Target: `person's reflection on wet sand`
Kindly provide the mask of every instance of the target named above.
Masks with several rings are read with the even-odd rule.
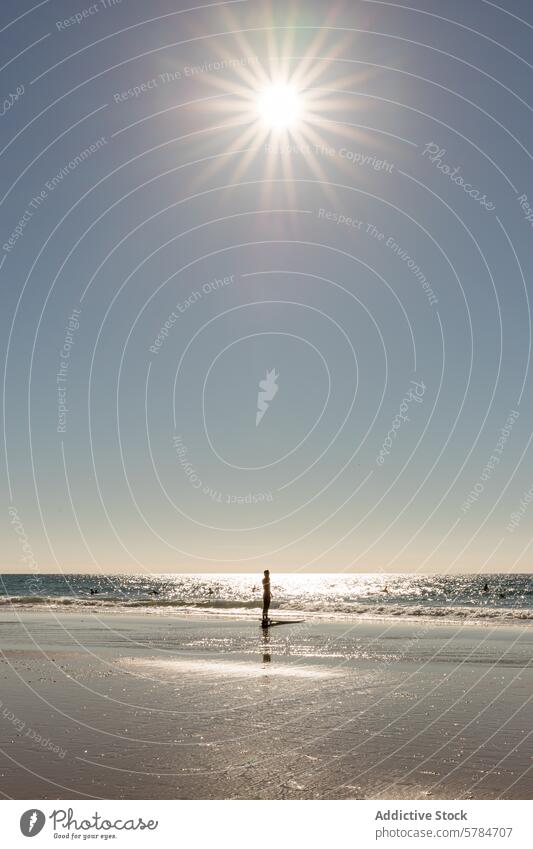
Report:
[[[270,647],[268,631],[269,630],[265,629],[262,635],[263,648],[262,663],[271,663],[271,658]]]

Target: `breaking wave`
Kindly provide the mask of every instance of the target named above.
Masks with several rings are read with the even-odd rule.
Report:
[[[429,619],[470,622],[491,622],[496,623],[533,622],[533,610],[529,608],[500,607],[484,605],[437,605],[400,603],[359,603],[301,600],[270,609],[278,615],[298,613],[312,619],[369,619],[378,618]],[[260,609],[257,600],[242,601],[225,599],[128,598],[123,596],[93,597],[22,595],[18,596],[0,596],[0,608],[29,609],[63,609],[100,611],[169,613],[173,610],[182,614],[223,615],[241,618],[256,617]]]

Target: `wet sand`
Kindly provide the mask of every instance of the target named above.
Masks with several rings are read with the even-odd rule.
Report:
[[[261,631],[256,620],[119,614],[90,615],[37,611],[12,614],[4,610],[0,618],[0,773],[3,795],[13,798],[289,798],[530,799],[533,794],[533,749],[531,731],[533,671],[529,666],[533,647],[531,627],[377,621],[313,622]]]

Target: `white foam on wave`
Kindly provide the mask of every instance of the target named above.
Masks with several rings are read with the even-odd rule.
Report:
[[[307,605],[303,602],[285,605],[281,608],[273,608],[278,616],[299,614],[311,619],[316,619],[403,618],[479,622],[488,621],[496,623],[533,622],[533,610],[529,608],[498,607],[487,605],[444,605],[384,603],[379,604],[315,602]],[[224,600],[195,601],[171,598],[129,599],[122,597],[30,596],[2,596],[0,600],[0,606],[4,608],[45,609],[60,609],[127,612],[175,613],[180,615],[229,616],[242,619],[257,618],[260,609],[255,601],[240,602]]]

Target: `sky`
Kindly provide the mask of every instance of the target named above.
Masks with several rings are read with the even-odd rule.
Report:
[[[533,208],[531,117],[533,13],[525,0],[413,1],[411,5],[372,0],[332,3],[252,0],[224,3],[118,0],[69,2],[4,0],[0,14],[2,99],[0,145],[0,258],[3,401],[2,481],[4,530],[0,569],[5,572],[186,572],[193,571],[530,572],[533,510],[531,331]]]

